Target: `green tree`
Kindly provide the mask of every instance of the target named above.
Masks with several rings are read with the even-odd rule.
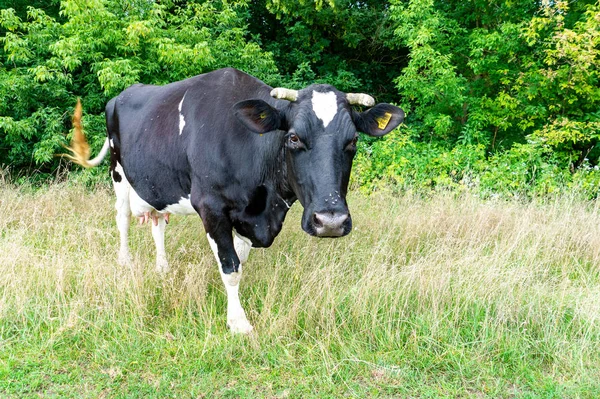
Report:
[[[246,20],[248,4],[247,0],[179,4],[174,2],[95,0],[65,0],[60,4],[60,17],[53,17],[39,8],[29,7],[24,18],[14,9],[0,10],[0,25],[6,31],[0,42],[3,50],[0,54],[0,138],[0,162],[21,168],[34,164],[42,165],[47,171],[57,166],[54,155],[64,141],[64,134],[70,126],[69,118],[77,96],[82,98],[86,112],[86,127],[96,148],[104,139],[103,108],[108,99],[135,82],[163,84],[224,66],[234,66],[267,80],[277,79],[277,71],[271,55],[247,38]]]
[[[368,0],[359,2],[348,0],[305,1],[285,0],[261,0],[252,2],[250,9],[250,30],[255,36],[259,36],[264,48],[272,52],[279,69],[284,76],[285,84],[298,88],[316,81],[330,83],[344,91],[363,91],[372,94],[380,101],[396,101],[398,96],[392,81],[407,64],[408,48],[397,44],[393,39],[393,26],[390,17],[388,0]]]
[[[552,179],[568,185],[599,162],[600,151],[597,147],[600,118],[598,68],[600,4],[597,0],[559,1],[537,0],[491,2],[487,0],[300,0],[210,0],[128,0],[0,1],[0,148],[0,163],[20,169],[32,166],[51,172],[58,164],[53,154],[59,150],[70,127],[70,116],[76,97],[83,97],[86,128],[96,149],[104,139],[103,109],[108,99],[135,82],[163,84],[225,66],[239,67],[271,84],[299,88],[314,82],[328,82],[345,91],[363,91],[374,95],[377,100],[400,104],[408,114],[402,131],[379,140],[363,139],[357,161],[358,181],[370,187],[379,187],[378,179],[396,185],[459,186],[465,182],[492,190],[518,190],[521,194],[543,181],[543,192],[553,191]],[[520,180],[511,175],[525,171],[528,177]]]
[[[485,1],[470,2],[423,0],[394,0],[391,9],[391,18],[396,22],[395,39],[410,48],[410,61],[397,79],[398,88],[413,116],[420,137],[457,143],[478,143],[486,145],[490,151],[509,148],[515,142],[525,143],[527,136],[542,129],[550,134],[546,119],[555,121],[554,126],[564,126],[573,132],[564,119],[565,113],[584,118],[587,122],[575,130],[594,130],[592,110],[597,110],[597,88],[598,6],[583,0],[571,6],[564,2],[543,2],[533,1],[492,3]]]
[[[558,1],[554,7],[546,6],[541,16],[534,18],[526,28],[523,34],[536,56],[530,68],[517,81],[519,89],[526,91],[528,101],[544,107],[543,119],[532,136],[557,151],[568,154],[574,168],[580,166],[597,144],[600,133],[600,3],[588,6],[583,16],[570,29],[565,20],[569,10],[568,2]],[[594,158],[598,157],[600,151],[596,151]]]

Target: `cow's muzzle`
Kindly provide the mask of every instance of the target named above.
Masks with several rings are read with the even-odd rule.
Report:
[[[350,215],[346,212],[316,212],[312,214],[311,223],[316,236],[321,237],[340,237],[346,235],[350,232],[352,226]]]

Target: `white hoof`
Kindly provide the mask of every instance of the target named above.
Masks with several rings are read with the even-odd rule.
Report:
[[[158,257],[156,261],[156,271],[159,273],[167,273],[170,271],[170,267],[165,257]]]
[[[132,265],[132,261],[131,257],[129,253],[125,253],[119,252],[117,261],[120,266],[130,266]]]
[[[236,319],[229,319],[227,324],[232,334],[249,334],[253,329],[253,327],[246,318],[238,318]]]

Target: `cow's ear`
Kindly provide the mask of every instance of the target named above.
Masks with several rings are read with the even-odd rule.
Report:
[[[361,113],[353,112],[353,118],[355,125],[358,130],[371,136],[383,136],[391,131],[403,122],[405,114],[403,110],[390,104],[384,103],[380,103],[366,111]]]
[[[236,103],[233,108],[235,116],[250,130],[256,133],[264,133],[279,129],[282,125],[282,114],[263,100],[247,100]]]

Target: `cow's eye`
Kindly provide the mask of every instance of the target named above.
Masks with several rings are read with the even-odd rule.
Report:
[[[299,149],[304,147],[304,145],[297,134],[293,133],[291,133],[288,138],[288,146],[294,149]]]

